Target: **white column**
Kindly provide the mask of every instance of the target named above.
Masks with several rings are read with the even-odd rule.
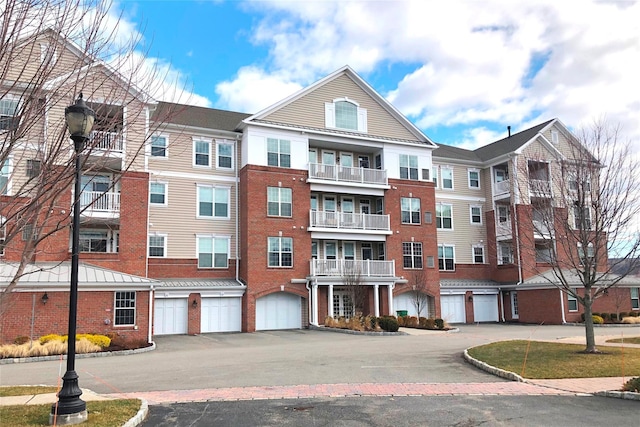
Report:
[[[380,310],[379,291],[379,285],[375,283],[374,288],[374,303],[375,311],[374,313],[376,317],[380,317]]]
[[[329,284],[328,289],[328,316],[333,317],[334,317],[333,295],[333,284]]]
[[[388,301],[389,311],[389,315],[394,315],[393,298],[393,290],[394,284],[389,284],[388,287]]]
[[[315,282],[312,286],[312,305],[313,315],[312,313],[313,320],[313,324],[317,326],[318,326],[318,286]]]

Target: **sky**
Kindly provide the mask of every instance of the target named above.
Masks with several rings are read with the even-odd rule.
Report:
[[[439,0],[288,0],[231,1],[213,0],[121,0],[114,4],[114,13],[121,13],[122,31],[141,35],[140,49],[149,61],[165,71],[168,80],[186,92],[167,91],[154,95],[160,99],[254,114],[347,64],[436,143],[476,148],[506,136],[507,124],[516,132],[555,117],[574,131],[602,119],[621,127],[623,138],[631,140],[640,149],[640,1],[539,0]]]

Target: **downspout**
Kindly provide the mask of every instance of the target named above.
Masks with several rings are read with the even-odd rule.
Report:
[[[515,197],[519,195],[518,186],[518,182],[517,165],[516,158],[515,155],[512,159],[514,172],[513,195],[512,202],[514,215],[515,234],[517,254],[518,264],[518,282],[516,286],[522,284],[523,280],[522,268],[521,255],[520,257],[521,252],[519,236],[519,226],[516,207],[516,202],[519,201],[519,197]],[[516,195],[516,190],[518,192]]]
[[[307,278],[305,286],[308,291],[308,320],[310,325],[312,325],[312,315],[313,317],[312,310],[312,303],[311,299],[312,297],[310,285],[310,280],[308,279]]]
[[[566,324],[567,323],[566,321],[564,304],[564,300],[563,293],[562,289],[560,289],[560,300],[562,319],[562,324]]]
[[[238,284],[245,286],[239,279],[239,208],[239,176],[238,171],[239,167],[238,162],[238,156],[239,152],[237,144],[239,142],[236,136],[236,150],[235,155],[236,159],[235,170],[235,239],[236,243],[235,254],[235,279]]]
[[[504,295],[502,289],[499,289],[500,301],[501,314],[502,322],[504,323],[506,322],[505,318],[504,305]]]

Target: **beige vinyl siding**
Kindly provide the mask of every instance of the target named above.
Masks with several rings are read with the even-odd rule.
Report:
[[[487,210],[486,204],[463,200],[455,200],[444,197],[436,197],[436,203],[452,204],[453,230],[437,230],[438,244],[455,245],[455,262],[462,264],[469,264],[473,263],[472,254],[472,247],[477,244],[482,240],[485,247],[485,260],[486,262],[487,247],[486,226],[484,214],[482,220],[482,225],[471,224],[470,219],[470,205],[480,205],[483,213]],[[436,221],[435,212],[432,220]]]
[[[196,234],[204,234],[226,236],[231,236],[231,244],[230,259],[235,258],[235,218],[236,212],[235,207],[236,193],[232,182],[220,182],[171,177],[153,176],[150,180],[151,184],[157,181],[167,183],[168,206],[160,206],[149,203],[149,233],[168,234],[167,241],[167,257],[174,258],[196,258]],[[224,187],[230,186],[229,219],[209,219],[197,218],[197,184],[209,184]]]
[[[367,110],[368,135],[378,136],[420,142],[417,138],[390,114],[384,109],[350,78],[346,75],[342,75],[315,89],[311,92],[276,111],[264,119],[275,122],[325,129],[325,103],[331,102],[335,99],[346,97],[358,103],[360,107]]]
[[[519,183],[524,203],[530,203],[529,197],[528,172],[528,160],[544,162],[549,162],[549,174],[552,185],[552,193],[555,195],[560,195],[562,191],[561,186],[565,184],[561,169],[554,152],[550,151],[545,144],[539,141],[534,141],[524,149],[522,155],[518,157],[519,173]],[[561,197],[554,197],[555,202],[560,202]],[[521,170],[525,173],[520,173]]]

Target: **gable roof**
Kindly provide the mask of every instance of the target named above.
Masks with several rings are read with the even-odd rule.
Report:
[[[302,98],[342,76],[347,76],[376,103],[389,114],[420,142],[434,148],[438,146],[430,140],[427,136],[383,97],[379,94],[351,68],[347,64],[341,68],[284,99],[243,120],[243,124],[257,123],[262,121],[275,112]],[[365,135],[360,133],[350,132],[338,129],[315,129],[317,130],[348,135],[355,135],[361,137],[365,136],[377,137],[369,134]]]
[[[151,120],[172,124],[185,126],[236,132],[240,129],[241,122],[251,115],[249,114],[229,111],[203,107],[163,102],[159,102],[156,109],[152,114]]]

